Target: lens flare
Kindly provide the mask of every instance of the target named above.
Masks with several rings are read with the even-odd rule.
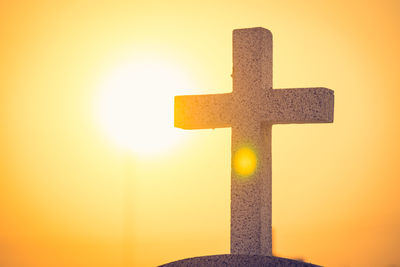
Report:
[[[247,177],[253,174],[255,171],[257,167],[257,158],[256,154],[253,149],[252,149],[248,147],[242,147],[235,152],[233,159],[233,168],[235,172],[239,175],[243,177]]]

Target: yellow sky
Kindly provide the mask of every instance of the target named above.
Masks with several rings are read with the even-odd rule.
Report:
[[[335,90],[335,120],[333,124],[273,126],[273,215],[274,253],[281,257],[302,258],[313,263],[330,266],[400,266],[400,169],[399,164],[400,148],[398,63],[400,59],[400,5],[398,1],[146,1],[81,1],[0,1],[0,8],[0,260],[0,266],[129,266],[152,266],[187,257],[229,253],[230,129],[179,131],[180,140],[166,150],[148,155],[120,148],[100,125],[96,106],[105,78],[128,59],[134,60],[139,56],[161,60],[182,70],[190,82],[186,94],[224,93],[231,91],[232,45],[232,29],[259,26],[270,29],[274,36],[274,88],[286,88],[323,86]],[[138,88],[134,88],[133,98],[158,111],[159,105]],[[166,94],[162,83],[150,93],[155,97]],[[161,128],[157,135],[161,140],[167,136]],[[183,91],[169,89],[170,97]]]

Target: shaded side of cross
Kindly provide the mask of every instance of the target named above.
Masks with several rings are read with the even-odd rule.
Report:
[[[233,35],[233,93],[205,95],[175,96],[175,127],[186,129],[200,129],[228,127],[232,127],[231,144],[232,161],[231,182],[231,254],[260,255],[272,255],[271,200],[271,129],[273,124],[306,123],[328,123],[333,121],[334,94],[332,90],[325,88],[272,89],[272,33],[265,28],[235,29]],[[235,153],[244,146],[252,148],[256,156],[257,166],[254,172],[248,178],[234,171],[233,160]]]

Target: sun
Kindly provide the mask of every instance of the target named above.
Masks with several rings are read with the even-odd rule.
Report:
[[[181,130],[174,128],[173,117],[174,96],[180,94],[188,94],[193,85],[187,72],[180,66],[160,57],[148,56],[141,56],[122,62],[112,69],[102,82],[100,88],[100,92],[97,103],[97,115],[100,126],[114,144],[123,149],[127,149],[142,155],[150,155],[168,150],[182,137]]]

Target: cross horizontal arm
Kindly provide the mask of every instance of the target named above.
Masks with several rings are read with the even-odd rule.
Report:
[[[298,88],[294,89],[280,89],[272,90],[270,97],[268,99],[265,117],[274,124],[305,123],[328,123],[333,122],[334,96],[334,92],[332,90],[325,88]]]
[[[174,125],[179,128],[186,129],[198,129],[217,128],[230,127],[231,123],[232,93],[228,93],[226,94],[194,95],[175,96]]]

